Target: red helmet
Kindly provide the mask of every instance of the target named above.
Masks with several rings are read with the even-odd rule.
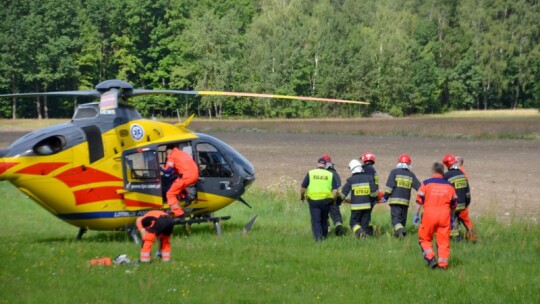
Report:
[[[448,168],[449,168],[456,163],[456,159],[454,155],[450,154],[446,154],[443,158],[442,161],[444,165]]]
[[[374,156],[373,152],[364,152],[361,157],[362,163],[371,162],[373,165],[375,162],[375,154]]]
[[[327,154],[325,154],[320,157],[323,158],[326,162],[327,163],[332,163],[331,157]]]
[[[403,154],[398,157],[398,163],[405,163],[409,165],[410,165],[412,161],[409,155],[407,154]]]

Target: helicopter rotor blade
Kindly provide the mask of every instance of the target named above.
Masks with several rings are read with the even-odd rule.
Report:
[[[71,96],[94,97],[100,97],[101,93],[95,90],[84,90],[80,91],[66,91],[52,92],[30,93],[22,93],[4,94],[0,94],[0,98],[7,97],[24,97],[47,96]]]
[[[1,94],[0,98],[5,97],[21,97],[44,96],[72,96],[93,97],[98,98],[107,92],[116,91],[117,98],[128,99],[132,97],[148,95],[177,95],[222,96],[245,97],[250,97],[276,99],[298,100],[343,103],[368,105],[370,102],[361,101],[303,96],[282,95],[258,93],[239,92],[217,91],[176,90],[159,90],[137,89],[133,89],[129,83],[119,80],[107,80],[97,85],[95,90],[67,91],[52,92],[30,93]]]
[[[362,104],[364,105],[370,102],[339,99],[325,98],[302,96],[282,95],[239,92],[215,91],[200,91],[178,90],[154,90],[134,89],[131,93],[132,97],[136,96],[147,95],[163,94],[174,95],[188,95],[211,96],[224,96],[247,97],[269,98],[278,99],[300,100],[309,101],[334,102],[341,103]]]
[[[341,103],[362,104],[369,104],[369,102],[338,99],[327,98],[323,98],[304,96],[281,95],[267,94],[252,93],[238,92],[232,92],[210,91],[198,91],[198,95],[215,96],[229,96],[248,97],[252,97],[269,98],[278,99],[301,100],[310,101],[333,102]]]

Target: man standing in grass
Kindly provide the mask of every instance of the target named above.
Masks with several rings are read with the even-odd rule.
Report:
[[[372,208],[376,201],[378,196],[373,176],[370,174],[364,172],[361,163],[356,159],[352,159],[349,164],[349,169],[352,175],[347,180],[341,190],[340,196],[346,201],[350,202],[351,213],[350,224],[352,230],[356,237],[363,239],[373,234],[373,229],[370,229],[371,214]]]
[[[345,231],[343,227],[343,221],[342,216],[340,211],[341,199],[337,196],[335,204],[331,204],[330,207],[329,214],[334,224],[335,230],[335,234],[338,236],[342,236]],[[341,186],[341,179],[335,168],[330,156],[328,154],[324,154],[321,158],[323,158],[326,162],[326,169],[331,172],[332,172],[334,180],[336,181],[338,190]]]
[[[463,157],[458,158],[451,154],[446,154],[443,159],[443,163],[448,169],[444,176],[444,178],[452,184],[456,191],[458,198],[458,204],[456,210],[456,215],[453,219],[453,225],[451,233],[452,239],[460,240],[459,231],[459,226],[461,222],[464,225],[467,231],[467,239],[471,241],[475,242],[477,237],[475,231],[474,226],[468,215],[468,207],[471,201],[470,187],[467,175],[460,167],[463,163]],[[462,163],[460,165],[460,158]]]
[[[301,199],[302,203],[307,197],[311,219],[311,225],[313,234],[316,241],[321,241],[328,235],[328,220],[330,205],[334,204],[338,189],[337,182],[334,178],[332,172],[326,170],[326,161],[324,158],[320,158],[317,164],[317,168],[309,171],[306,175],[301,185]]]
[[[414,173],[411,170],[411,164],[412,160],[408,154],[403,154],[398,157],[398,163],[396,168],[391,171],[387,181],[384,196],[382,200],[389,203],[391,214],[391,220],[394,230],[395,236],[401,239],[405,236],[406,232],[405,230],[409,205],[412,189],[418,190],[421,184]]]
[[[370,151],[363,153],[360,158],[362,164],[362,168],[363,172],[372,176],[374,180],[376,191],[379,196],[378,198],[382,198],[382,195],[379,195],[379,178],[377,173],[374,167],[375,161],[376,159],[374,153]],[[373,225],[370,220],[369,227],[365,228],[368,229],[370,235],[372,235],[374,229]],[[372,209],[380,201],[376,200],[372,202]]]
[[[419,242],[425,259],[431,268],[438,267],[442,269],[447,269],[450,253],[450,241],[451,219],[457,204],[457,196],[453,186],[448,181],[443,178],[444,168],[441,163],[435,162],[432,167],[432,178],[425,180],[418,191],[416,200],[417,206],[414,219],[416,225],[420,222],[419,212],[422,206],[424,210],[418,232]],[[434,233],[436,235],[436,239],[438,254],[438,261],[434,252],[432,242]]]

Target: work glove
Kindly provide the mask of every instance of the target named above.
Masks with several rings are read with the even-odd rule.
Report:
[[[300,199],[302,203],[303,202],[305,201],[305,195],[301,195]]]
[[[382,196],[381,201],[382,203],[386,203],[387,201],[387,199],[383,197]]]
[[[420,223],[420,217],[418,212],[417,211],[414,215],[414,219],[413,220],[414,226],[418,228]]]

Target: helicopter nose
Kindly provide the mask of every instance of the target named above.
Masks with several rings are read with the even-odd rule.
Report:
[[[244,188],[246,189],[255,181],[255,177],[254,175],[246,174],[243,177],[244,184]]]

